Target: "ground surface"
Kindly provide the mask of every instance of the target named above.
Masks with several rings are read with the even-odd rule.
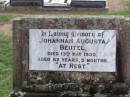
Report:
[[[12,18],[16,17],[13,15],[7,15],[9,14],[3,15],[3,14],[1,15],[0,13],[0,97],[8,97],[9,94],[12,90],[12,69],[13,63],[12,52],[13,54],[12,49],[12,39],[11,35],[13,34],[11,34],[12,30],[12,26],[11,22]]]
[[[10,36],[7,36],[0,33],[0,97],[8,97],[9,94],[12,89],[12,41]]]
[[[14,13],[9,11],[9,15],[8,12],[4,11],[0,12],[0,97],[7,97],[8,93],[11,91],[12,87],[12,63],[13,65],[12,60],[13,60],[12,57],[12,38],[11,40],[12,32],[12,21],[11,23],[12,18],[16,17],[26,15],[26,14],[30,14],[30,9],[22,11],[22,14],[22,15],[21,14],[21,12],[17,11],[16,14],[14,11]],[[125,1],[123,0],[108,0],[109,10],[110,13],[114,13],[114,16],[117,11],[118,13],[119,11],[118,15],[122,15],[126,14],[126,15],[130,16],[130,10],[127,10],[128,6],[127,8],[127,3],[122,1]],[[31,14],[33,13],[38,14],[36,13],[42,14],[46,14],[43,12],[39,12],[35,11],[38,9],[33,10],[31,9],[32,10]],[[109,14],[105,12],[100,12],[98,15],[103,14]],[[85,15],[87,15],[90,13],[86,12],[85,11]],[[54,15],[57,12],[53,12]],[[74,14],[80,14],[75,12]],[[62,14],[67,14],[63,12]],[[21,9],[23,10],[25,8]],[[123,11],[124,11],[123,14],[122,11]],[[94,13],[92,12],[91,12],[92,14]],[[121,11],[121,13],[119,12],[120,11]],[[46,13],[48,13],[47,11]],[[11,16],[10,14],[11,12]],[[95,14],[97,15],[97,13]]]
[[[11,36],[12,34],[12,25],[9,21],[9,23],[1,23],[0,26],[0,33],[6,35]]]
[[[108,0],[108,5],[110,13],[111,12],[117,12],[127,10],[127,4],[125,0]]]

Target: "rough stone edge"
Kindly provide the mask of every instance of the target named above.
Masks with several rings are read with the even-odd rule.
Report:
[[[124,19],[127,17],[122,16],[108,15],[97,15],[99,16],[95,15],[65,15],[61,14],[57,15],[51,15],[47,14],[49,15],[29,15],[21,17],[16,18],[13,20],[21,20],[25,19],[23,20],[37,19],[48,18],[46,19],[51,18],[77,18],[81,19],[86,18],[90,19],[92,18],[99,19],[97,18],[108,19],[116,19],[114,18],[120,19]]]
[[[69,91],[68,92],[56,93],[35,93],[29,92],[17,91],[19,92],[14,92],[10,93],[8,97],[92,97],[94,97],[88,94],[81,94],[77,92],[78,93]],[[119,95],[119,97],[125,97],[130,97],[130,94],[125,94],[127,95]],[[67,95],[63,96],[62,94],[66,94],[64,93],[68,93],[68,96]],[[118,97],[117,95],[112,95],[114,96],[110,96],[113,97]],[[106,95],[102,96],[99,97],[107,97],[107,95],[105,96]]]

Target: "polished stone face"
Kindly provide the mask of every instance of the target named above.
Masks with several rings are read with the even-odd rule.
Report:
[[[56,7],[65,7],[66,5],[66,7],[69,6],[70,6],[71,2],[71,0],[44,0],[43,2],[43,6],[47,6],[47,7],[51,6]]]
[[[10,0],[10,5],[13,6],[42,6],[42,0]]]
[[[88,8],[105,8],[106,6],[106,0],[72,0],[71,6],[74,7]]]

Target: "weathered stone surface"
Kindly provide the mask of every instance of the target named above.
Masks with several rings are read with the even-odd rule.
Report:
[[[116,82],[121,81],[127,83],[125,84],[130,84],[130,71],[129,73],[130,67],[130,53],[129,51],[130,47],[129,43],[130,39],[130,29],[129,31],[130,25],[129,20],[126,20],[125,17],[105,16],[30,16],[28,17],[22,17],[24,18],[14,20],[13,25],[13,39],[14,45],[13,43],[14,49],[14,89],[16,90],[20,90],[22,89],[26,91],[33,92],[58,92],[56,91],[62,92],[67,90],[72,91],[79,91],[83,93],[87,92],[88,90],[91,94],[95,94],[97,91],[98,93],[98,88],[101,84],[103,87],[112,86]],[[29,67],[29,29],[86,29],[91,30],[95,29],[110,30],[117,30],[117,64],[116,62],[117,68],[117,72],[115,73],[101,73],[79,72],[66,72],[38,71],[30,71],[28,67]],[[111,87],[108,90],[104,88],[102,89],[110,92],[111,88]]]

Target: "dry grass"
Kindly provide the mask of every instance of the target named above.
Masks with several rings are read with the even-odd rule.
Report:
[[[126,1],[124,0],[108,0],[109,12],[113,12],[111,13],[115,12],[126,11],[128,7],[127,8]]]

